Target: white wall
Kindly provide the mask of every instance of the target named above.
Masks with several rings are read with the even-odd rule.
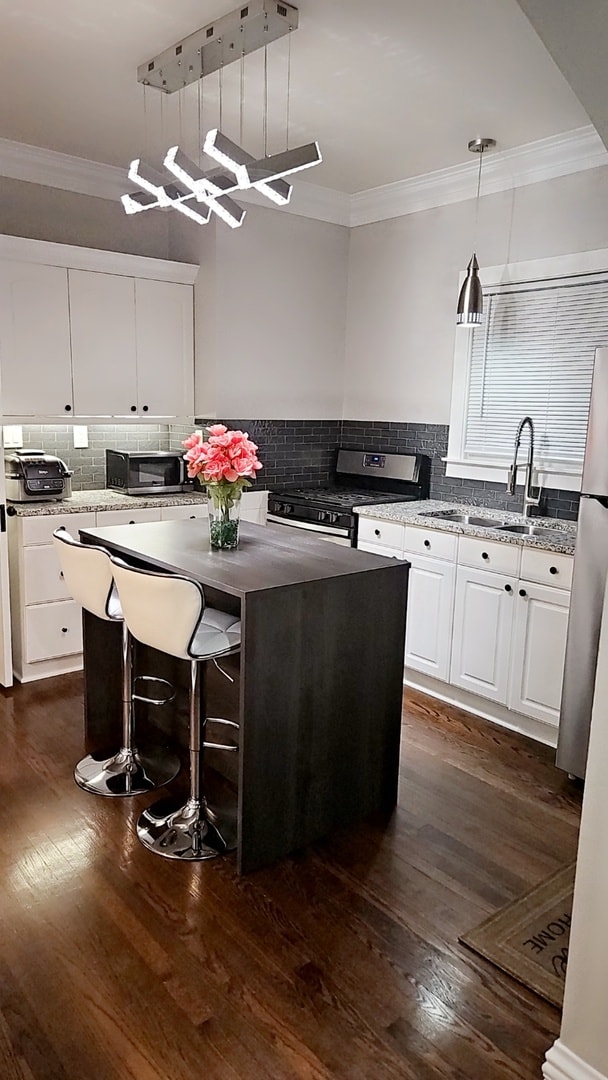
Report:
[[[350,237],[345,376],[344,418],[445,424],[449,423],[458,275],[469,260],[475,239],[483,282],[483,266],[539,258],[608,246],[608,168],[601,168],[481,198],[476,230],[474,200],[451,205],[352,229]]]
[[[249,205],[243,226],[233,231],[220,222],[200,228],[186,221],[172,221],[170,258],[201,262],[201,270],[196,288],[197,322],[196,415],[209,416],[302,419],[308,418],[335,419],[342,416],[348,239],[347,228]]]
[[[126,215],[118,199],[112,201],[26,182],[0,177],[0,233],[53,242],[128,253],[155,258],[168,258],[168,214],[154,211],[134,216]]]

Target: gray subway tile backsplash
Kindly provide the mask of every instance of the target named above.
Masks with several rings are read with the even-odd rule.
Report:
[[[509,497],[502,484],[446,477],[444,458],[447,454],[448,426],[434,424],[339,420],[262,420],[229,418],[223,421],[228,427],[245,430],[259,448],[259,455],[264,467],[256,479],[257,486],[266,488],[326,484],[332,479],[338,446],[389,452],[420,452],[430,457],[430,498],[486,505],[496,509],[521,510],[521,494]],[[183,440],[197,427],[220,421],[185,418],[172,425],[150,424],[127,425],[113,424],[88,426],[89,447],[84,449],[73,449],[72,427],[64,424],[23,426],[23,447],[41,449],[59,455],[73,471],[72,484],[74,490],[105,488],[105,448],[141,450],[154,449],[181,449]],[[575,492],[549,489],[544,492],[542,512],[548,516],[576,521],[580,496]]]

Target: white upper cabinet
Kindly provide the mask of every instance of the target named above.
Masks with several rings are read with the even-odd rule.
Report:
[[[194,413],[194,280],[198,267],[113,253],[0,236],[0,367],[2,391],[0,413],[6,417],[71,418],[141,418],[187,416]]]
[[[193,296],[191,287],[182,284],[143,279],[135,279],[135,309],[137,372],[138,413],[150,416],[178,416],[189,415],[193,412],[194,402],[193,333]]]
[[[69,269],[69,289],[74,401],[74,414],[84,416],[125,416],[138,414],[137,387],[137,363],[135,309],[135,279],[116,275]]]
[[[73,413],[67,269],[61,267],[14,261],[0,261],[0,354],[2,395],[1,412],[6,415],[34,416],[47,414],[69,416]]]

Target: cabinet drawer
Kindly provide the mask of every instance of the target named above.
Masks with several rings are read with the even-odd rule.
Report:
[[[206,504],[202,503],[201,504],[181,505],[160,508],[161,520],[183,520],[208,517],[208,508]]]
[[[79,529],[94,527],[96,522],[96,516],[94,512],[73,513],[60,513],[41,516],[23,517],[22,522],[23,545],[48,544],[52,543],[52,533],[59,528],[65,528],[73,536],[77,538]]]
[[[99,511],[97,514],[97,519],[96,523],[98,527],[103,527],[124,524],[128,524],[161,521],[161,508],[141,508],[143,509]]]
[[[452,561],[456,561],[458,535],[415,526],[407,525],[405,531],[405,551],[414,554],[428,555]]]
[[[518,576],[521,550],[519,546],[495,541],[488,541],[471,537],[461,536],[459,541],[458,554],[458,562],[463,565],[480,568],[512,576]]]
[[[82,652],[82,624],[81,607],[71,600],[57,602],[28,607],[25,612],[25,658],[28,663],[50,659],[66,655],[76,654]]]
[[[521,569],[520,575],[522,579],[563,589],[571,589],[574,556],[525,547],[522,552]]]
[[[358,528],[358,546],[361,546],[361,542],[369,543],[387,547],[400,552],[403,550],[405,529],[403,523],[384,520],[360,517]]]
[[[54,545],[37,545],[24,548],[23,555],[24,579],[24,601],[26,605],[35,604],[56,600],[69,599],[70,595],[65,585]]]
[[[357,548],[359,550],[389,558],[393,558],[402,559],[403,557],[401,550],[384,545],[375,543],[358,541]]]

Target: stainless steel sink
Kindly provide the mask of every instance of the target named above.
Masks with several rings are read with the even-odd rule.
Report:
[[[462,524],[465,524],[478,527],[497,528],[501,527],[502,523],[500,520],[446,510],[447,511],[433,511],[421,512],[420,516]]]
[[[513,524],[507,524],[498,526],[500,531],[508,532],[525,536],[534,536],[543,537],[549,540],[553,538],[563,538],[565,533],[561,530],[539,527],[531,525]]]

